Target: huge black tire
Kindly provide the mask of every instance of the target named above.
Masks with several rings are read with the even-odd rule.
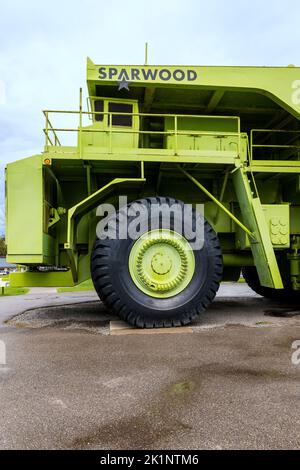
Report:
[[[135,241],[130,238],[120,240],[116,239],[96,240],[91,258],[91,272],[94,285],[99,296],[106,306],[114,311],[120,318],[137,327],[145,328],[168,327],[186,325],[193,321],[200,313],[206,310],[213,300],[218,290],[222,275],[222,255],[218,237],[209,224],[200,214],[193,210],[192,216],[194,225],[196,218],[201,218],[204,223],[204,247],[200,250],[193,250],[195,261],[195,269],[192,279],[184,290],[172,297],[166,298],[155,298],[144,293],[138,288],[131,277],[128,265],[130,252]],[[157,198],[135,201],[135,204],[142,204],[150,209],[151,204],[166,204],[170,205],[177,203],[184,207],[183,203],[170,198]],[[160,220],[158,229],[164,228]],[[174,219],[169,228],[174,229]],[[117,216],[117,224],[121,218]]]
[[[249,266],[242,269],[242,273],[247,283],[252,290],[258,294],[264,297],[278,302],[293,303],[300,301],[300,293],[296,291],[293,291],[291,287],[287,286],[283,289],[277,289],[261,286],[258,274],[256,268],[253,266]]]

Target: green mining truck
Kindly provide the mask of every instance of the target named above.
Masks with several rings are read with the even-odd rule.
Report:
[[[88,58],[87,63],[88,100],[84,109],[80,90],[79,109],[75,111],[45,110],[45,146],[42,153],[8,164],[6,170],[7,261],[24,267],[10,275],[11,286],[73,286],[92,277],[96,291],[103,302],[123,319],[139,327],[166,327],[188,324],[209,306],[215,296],[221,281],[237,281],[242,273],[252,289],[263,296],[280,301],[300,300],[300,67],[280,67],[113,66],[96,65]],[[192,242],[183,229],[181,209],[189,214],[188,228],[195,235],[195,226],[201,226],[201,244]],[[131,236],[129,226],[135,222],[137,237]],[[159,217],[149,216],[154,207]],[[169,208],[169,220],[162,215]]]

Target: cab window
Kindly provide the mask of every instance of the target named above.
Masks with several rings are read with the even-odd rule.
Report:
[[[94,112],[98,112],[100,113],[104,112],[104,104],[103,100],[95,100],[94,103]],[[95,121],[103,121],[104,117],[104,115],[102,114],[95,114]]]
[[[133,118],[132,115],[120,115],[116,114],[112,116],[112,125],[115,126],[121,126],[132,127],[133,122]],[[132,104],[122,103],[117,103],[111,102],[108,107],[108,111],[111,112],[116,113],[120,112],[121,113],[132,113],[133,111],[133,106]],[[108,117],[108,125],[110,125],[110,114]]]

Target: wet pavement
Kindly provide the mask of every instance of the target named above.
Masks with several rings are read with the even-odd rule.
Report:
[[[0,448],[54,449],[161,449],[300,448],[300,365],[292,364],[293,343],[300,338],[300,316],[297,307],[275,304],[252,293],[245,284],[224,284],[212,306],[193,326],[194,334],[109,336],[109,321],[116,318],[103,307],[93,292],[66,294],[36,291],[25,296],[0,298],[0,340],[6,344],[6,364],[0,366]]]

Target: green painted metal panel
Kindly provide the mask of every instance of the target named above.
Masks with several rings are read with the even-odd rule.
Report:
[[[207,149],[208,150],[178,150],[178,151],[167,149],[119,149],[114,152],[109,154],[105,148],[92,147],[85,147],[83,158],[87,160],[111,162],[126,162],[131,163],[136,161],[143,162],[155,162],[160,163],[164,162],[177,163],[191,163],[214,164],[234,164],[237,154],[236,149],[223,151]],[[60,150],[54,149],[49,151],[50,156],[59,160],[65,160],[66,158],[72,160],[78,160],[79,156],[77,151],[68,151],[63,146]]]
[[[139,131],[139,122],[140,120],[137,114],[139,111],[137,100],[132,100],[97,97],[96,100],[103,102],[103,114],[93,115],[93,125],[82,127],[82,147],[104,147],[108,153],[121,149],[130,149],[138,147],[139,135],[133,131]],[[133,115],[132,117],[130,126],[118,125],[114,124],[113,120],[110,121],[108,113],[109,111],[109,105],[112,103],[116,105],[123,104],[131,106]],[[101,116],[102,121],[96,121],[95,116],[99,118]],[[80,132],[78,135],[78,146],[79,144]]]
[[[267,205],[262,205],[262,209],[266,220],[273,247],[280,249],[288,249],[290,246],[290,208],[289,204],[271,204]]]
[[[166,118],[164,124],[165,130],[168,134],[165,138],[165,148],[175,150],[177,153],[183,150],[195,151],[236,152],[237,157],[239,153],[240,137],[239,121],[238,118],[204,117],[190,117],[181,117],[177,118],[174,124],[174,118],[170,117]],[[179,135],[172,135],[175,125]]]
[[[30,263],[32,255],[32,263],[38,262],[43,263],[43,178],[42,159],[40,155],[28,158],[8,164],[6,172],[7,222],[7,231],[6,235],[8,250],[8,259],[17,260],[21,262],[23,255],[25,263]]]
[[[233,180],[244,221],[250,228],[254,235],[254,239],[250,239],[251,248],[255,263],[259,276],[261,284],[266,287],[279,289],[283,288],[282,280],[275,255],[270,236],[269,230],[265,216],[263,212],[262,206],[259,198],[253,196],[247,174],[243,168],[237,168],[233,175]]]
[[[87,79],[90,95],[94,95],[96,86],[100,84],[107,85],[128,79],[132,87],[136,86],[151,87],[155,86],[169,88],[176,86],[183,88],[215,90],[221,94],[225,90],[248,91],[254,91],[267,96],[298,118],[300,118],[300,68],[294,67],[223,67],[201,66],[150,66],[96,65],[88,58],[87,65]],[[221,99],[217,95],[216,99]]]
[[[20,272],[10,273],[9,279],[11,287],[71,287],[75,285],[73,280],[71,271],[67,271],[65,272]]]

